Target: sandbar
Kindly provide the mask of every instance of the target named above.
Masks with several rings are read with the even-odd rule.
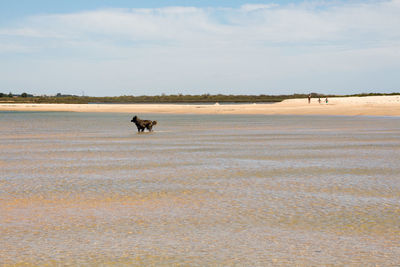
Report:
[[[0,111],[56,111],[79,112],[102,112],[141,113],[197,114],[254,114],[277,115],[336,115],[355,116],[359,115],[372,116],[400,116],[400,95],[392,95],[388,96],[345,97],[328,98],[328,103],[325,103],[325,98],[321,98],[321,103],[319,103],[317,98],[312,98],[310,103],[305,99],[289,99],[278,103],[268,104],[221,104],[217,103],[213,104],[47,104],[21,103],[0,103]]]

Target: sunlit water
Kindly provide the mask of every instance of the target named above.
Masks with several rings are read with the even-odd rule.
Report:
[[[175,115],[139,114],[142,118],[159,120],[154,133],[138,135],[130,120],[133,114],[79,113],[0,112],[0,265],[26,264],[31,265],[178,265],[304,265],[368,265],[395,266],[400,264],[400,118],[368,117],[206,115]]]

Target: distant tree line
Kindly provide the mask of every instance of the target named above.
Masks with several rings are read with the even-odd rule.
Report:
[[[33,95],[32,94],[28,94],[24,92],[25,93],[19,94],[14,94],[10,92],[11,93],[5,94],[0,92],[0,98],[7,97],[11,98],[14,97],[23,97],[21,98],[33,97]]]
[[[163,94],[154,96],[148,96],[144,95],[140,96],[130,96],[100,97],[82,96],[63,94],[59,93],[54,96],[36,96],[27,93],[17,94],[12,94],[11,92],[8,94],[0,93],[0,102],[33,103],[78,103],[82,104],[95,103],[213,103],[217,102],[226,103],[258,103],[279,102],[286,99],[301,98],[306,98],[308,94],[276,95],[227,95],[219,94],[213,95],[209,94],[195,95],[189,95],[177,94],[167,95]],[[321,97],[335,97],[358,96],[368,96],[391,95],[399,95],[400,93],[368,93],[349,95],[330,95],[315,93],[311,93],[312,98]]]

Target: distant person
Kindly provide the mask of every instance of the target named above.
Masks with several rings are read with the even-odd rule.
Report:
[[[311,99],[311,94],[309,94],[308,97],[308,102],[310,105]]]
[[[326,104],[328,104],[328,98],[325,99]]]
[[[318,101],[320,105],[321,103],[321,99],[319,97]]]

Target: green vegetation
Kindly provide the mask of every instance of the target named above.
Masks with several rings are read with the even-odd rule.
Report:
[[[286,99],[301,98],[305,98],[309,95],[305,94],[279,95],[224,95],[220,94],[216,95],[205,94],[199,95],[185,95],[181,94],[173,95],[165,95],[165,94],[153,96],[127,96],[105,97],[78,96],[74,95],[64,95],[59,93],[55,96],[34,96],[30,94],[24,93],[20,95],[12,94],[11,92],[8,94],[0,93],[0,102],[27,103],[75,103],[79,104],[96,103],[213,103],[217,102],[224,103],[250,103],[273,102],[279,102]],[[400,93],[391,93],[387,94],[379,93],[369,93],[349,95],[328,95],[315,93],[311,93],[312,97],[336,97],[361,96],[399,95]]]

